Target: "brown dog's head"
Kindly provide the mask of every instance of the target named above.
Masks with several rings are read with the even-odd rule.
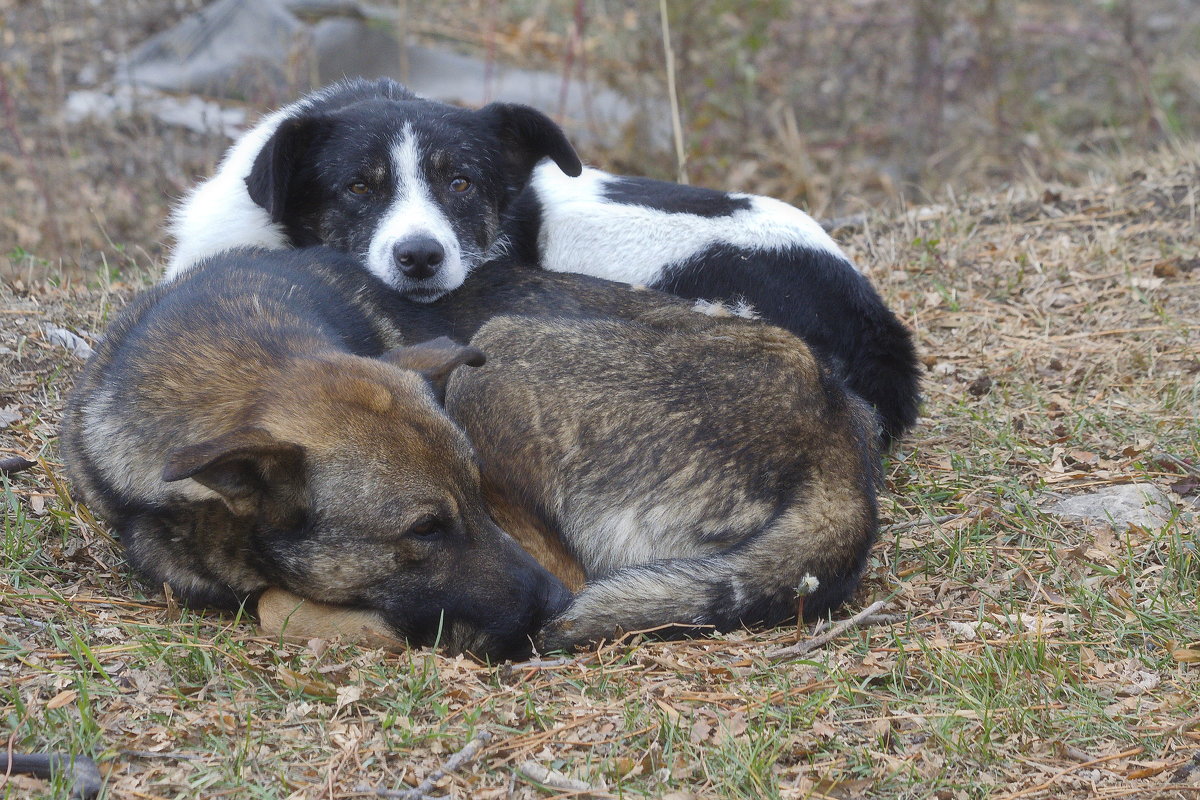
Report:
[[[483,363],[482,352],[444,339],[391,351],[377,360],[335,353],[301,360],[287,369],[264,399],[252,425],[172,453],[163,476],[167,482],[191,478],[216,492],[234,516],[251,522],[250,559],[267,582],[313,600],[377,610],[397,634],[420,646],[438,641],[453,649],[493,658],[519,657],[529,651],[531,635],[570,601],[570,592],[492,522],[484,505],[475,455],[463,432],[447,417],[438,400],[447,377],[457,365]]]

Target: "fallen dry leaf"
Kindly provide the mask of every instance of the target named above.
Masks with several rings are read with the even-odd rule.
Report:
[[[280,666],[276,669],[280,683],[290,689],[301,691],[314,696],[329,699],[336,699],[338,690],[331,684],[317,680],[296,671]]]
[[[71,690],[66,690],[59,693],[49,700],[46,705],[46,709],[51,710],[61,708],[74,702],[78,697],[78,692]]]

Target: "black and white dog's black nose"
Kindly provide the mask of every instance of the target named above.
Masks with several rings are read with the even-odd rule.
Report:
[[[427,236],[417,236],[404,239],[393,245],[393,258],[396,265],[404,275],[414,280],[424,280],[436,274],[445,256],[444,247],[436,240]]]

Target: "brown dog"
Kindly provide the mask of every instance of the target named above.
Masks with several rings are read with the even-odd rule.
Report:
[[[563,551],[573,557],[588,582],[565,612],[549,624],[540,641],[544,650],[564,649],[632,630],[659,629],[661,635],[732,629],[747,624],[776,625],[795,615],[800,585],[816,583],[804,606],[808,617],[823,615],[843,602],[857,585],[877,526],[875,488],[878,477],[873,411],[825,371],[802,342],[782,329],[730,317],[713,317],[671,304],[639,319],[590,321],[501,317],[487,323],[471,342],[490,355],[487,366],[451,377],[446,410],[464,427],[482,457],[484,484],[494,504],[517,509],[556,535],[543,550],[544,563],[555,568]],[[569,567],[559,575],[574,584]]]
[[[208,264],[139,297],[110,328],[71,395],[62,433],[63,451],[73,483],[88,504],[116,527],[131,564],[156,586],[165,582],[189,605],[233,608],[272,585],[297,595],[376,612],[391,634],[422,645],[439,639],[453,649],[502,659],[528,652],[530,636],[571,599],[563,586],[493,523],[485,508],[475,454],[463,432],[445,415],[438,397],[455,366],[483,363],[480,352],[444,340],[405,348],[357,271],[330,269],[310,251],[266,255],[244,251]]]
[[[843,602],[856,587],[876,530],[877,454],[872,413],[817,361],[803,342],[781,329],[732,316],[718,305],[700,307],[651,291],[631,291],[617,284],[493,263],[475,272],[460,289],[433,304],[411,304],[393,295],[382,311],[402,333],[420,338],[447,333],[466,338],[488,355],[487,366],[456,372],[447,386],[447,411],[467,430],[481,459],[483,491],[494,518],[571,587],[582,589],[573,603],[543,631],[543,648],[567,648],[627,631],[667,626],[666,634],[735,628],[744,624],[776,624],[796,614],[798,588],[817,586],[804,603],[806,617],[822,615]],[[318,635],[374,629],[388,634],[386,622],[367,615],[329,614],[309,603],[289,620],[292,633]],[[264,616],[278,625],[295,604],[276,596]],[[323,258],[350,268],[347,257],[328,252]]]

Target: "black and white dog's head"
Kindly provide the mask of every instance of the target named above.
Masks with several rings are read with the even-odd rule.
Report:
[[[283,118],[257,154],[244,183],[251,199],[268,213],[272,223],[281,226],[292,246],[326,244],[359,256],[370,271],[412,299],[429,302],[458,287],[473,268],[504,243],[498,241],[502,213],[525,186],[536,163],[548,156],[566,175],[579,176],[583,166],[561,129],[542,113],[523,105],[494,103],[476,111],[419,98],[392,83],[387,97],[378,93],[332,109],[326,101],[300,107]]]

